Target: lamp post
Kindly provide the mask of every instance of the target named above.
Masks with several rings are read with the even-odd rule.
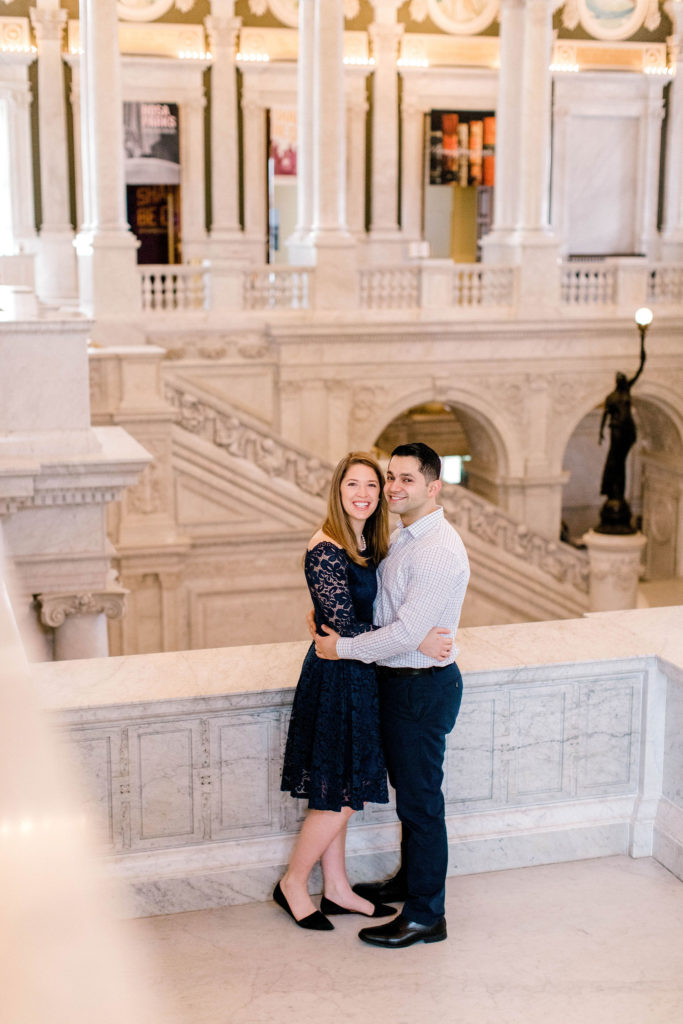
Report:
[[[647,307],[641,307],[634,313],[634,319],[640,333],[641,351],[641,357],[644,350],[645,338],[648,329],[653,320],[653,315],[652,310]]]

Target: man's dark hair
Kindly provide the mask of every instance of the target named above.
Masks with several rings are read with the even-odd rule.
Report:
[[[433,449],[421,442],[414,442],[399,445],[392,451],[391,456],[406,457],[415,457],[419,463],[419,469],[428,484],[441,477],[441,459]]]

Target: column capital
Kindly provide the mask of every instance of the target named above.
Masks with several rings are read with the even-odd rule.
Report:
[[[204,20],[209,40],[211,51],[215,57],[217,49],[234,49],[237,37],[242,25],[242,19],[238,17],[218,17],[214,15],[208,15]]]
[[[30,11],[30,18],[39,46],[42,42],[53,41],[61,43],[64,29],[67,19],[67,11],[63,9],[48,9],[32,7]]]
[[[372,43],[374,56],[381,58],[395,60],[397,55],[398,47],[404,32],[404,25],[375,22],[368,27],[368,33]]]
[[[54,628],[61,626],[69,615],[104,614],[111,619],[117,619],[123,616],[129,591],[120,587],[113,587],[99,592],[88,592],[79,594],[57,593],[38,594],[37,599],[41,606],[40,618],[44,625]]]

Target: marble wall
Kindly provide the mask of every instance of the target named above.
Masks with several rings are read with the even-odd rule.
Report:
[[[452,874],[624,853],[657,856],[672,870],[681,869],[683,810],[680,787],[683,651],[680,642],[683,609],[651,609],[556,622],[464,629],[458,634],[466,692],[458,723],[448,742],[444,781]],[[267,898],[288,857],[303,811],[301,803],[279,792],[279,774],[293,688],[307,644],[293,643],[34,666],[34,671],[46,703],[53,708],[86,782],[88,815],[96,822],[109,870],[130,885],[136,914],[164,913]],[[398,832],[393,807],[369,806],[356,819],[349,839],[349,867],[353,878],[369,878],[391,869],[397,860]]]

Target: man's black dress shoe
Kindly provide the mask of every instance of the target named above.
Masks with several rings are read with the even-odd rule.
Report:
[[[396,876],[379,882],[369,883],[359,883],[351,887],[355,893],[373,903],[384,902],[388,903],[405,901],[408,897],[406,885],[402,878]]]
[[[428,943],[443,941],[447,938],[446,920],[442,917],[434,924],[426,925],[410,921],[401,914],[391,922],[380,926],[362,929],[359,933],[359,938],[366,943],[387,948],[399,948],[408,946],[421,941]]]
[[[273,899],[295,922],[301,928],[312,930],[333,930],[334,926],[321,912],[316,911],[301,919],[296,919],[278,882],[273,893]]]
[[[356,911],[340,906],[323,895],[320,906],[321,912],[325,915],[344,915],[357,914],[371,918],[381,918],[395,915],[397,911],[395,908],[381,903],[374,905],[374,912],[370,914],[366,914],[361,911]]]

